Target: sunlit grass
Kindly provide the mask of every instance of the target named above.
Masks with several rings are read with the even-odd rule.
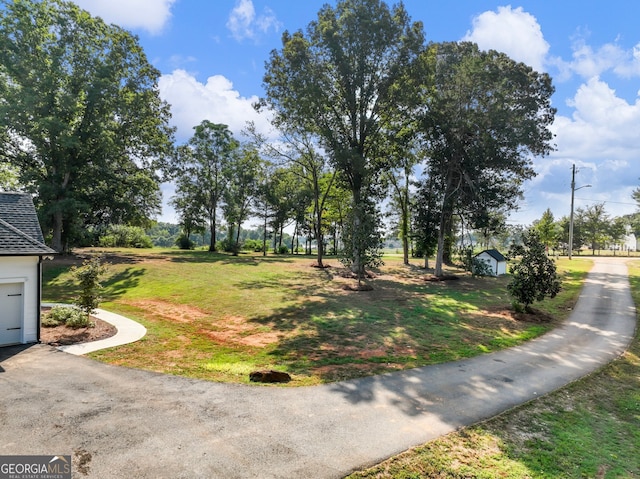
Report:
[[[640,338],[637,334],[632,346],[622,357],[599,371],[556,392],[522,406],[481,424],[446,436],[392,458],[370,469],[352,474],[350,478],[500,478],[522,478],[541,479],[564,478],[640,478],[640,356]],[[640,261],[633,261],[629,266],[632,294],[636,304],[640,304]]]
[[[523,322],[492,312],[509,307],[510,300],[506,291],[507,278],[474,278],[462,273],[459,281],[433,283],[424,281],[427,272],[418,267],[423,261],[418,259],[409,267],[402,265],[401,256],[377,271],[371,292],[347,292],[341,287],[350,280],[340,278],[340,263],[334,258],[325,259],[333,268],[322,270],[311,267],[313,257],[242,255],[237,257],[200,251],[154,250],[124,250],[106,257],[112,263],[104,283],[105,308],[125,315],[143,324],[149,332],[141,342],[92,353],[92,357],[111,363],[217,381],[247,382],[249,369],[270,368],[285,370],[293,375],[292,386],[318,383],[456,360],[516,345],[544,333],[555,325]],[[46,267],[43,293],[47,301],[69,301],[74,295],[72,277],[55,262]],[[568,314],[577,294],[577,286],[589,262],[580,259],[565,266],[568,289],[544,307],[557,309],[556,318],[561,319]]]

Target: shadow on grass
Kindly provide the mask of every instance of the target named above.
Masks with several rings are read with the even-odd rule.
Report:
[[[172,262],[183,263],[213,263],[232,264],[252,266],[256,266],[262,263],[290,263],[294,261],[291,257],[283,256],[262,256],[258,253],[241,253],[237,256],[227,253],[200,251],[182,251],[173,253],[166,253],[162,255]]]
[[[69,302],[73,300],[79,292],[79,287],[77,282],[71,275],[62,281],[57,277],[68,271],[69,267],[67,267],[62,271],[53,270],[55,274],[43,273],[43,298],[56,302]],[[126,293],[128,289],[135,288],[139,283],[141,277],[145,275],[146,270],[142,268],[129,267],[120,272],[110,276],[102,282],[103,287],[102,296],[104,300],[111,301],[116,299]]]
[[[275,278],[241,283],[240,287],[250,289],[278,287],[286,292],[286,301],[294,301],[293,305],[281,307],[271,314],[250,320],[284,334],[270,353],[277,362],[285,364],[295,373],[315,376],[324,382],[369,375],[465,357],[480,353],[474,345],[464,345],[469,335],[458,317],[458,312],[474,308],[463,296],[452,301],[447,295],[433,296],[443,288],[417,283],[404,284],[384,279],[375,279],[373,292],[348,292],[331,283],[332,272],[325,271],[321,284],[302,278]],[[451,339],[457,335],[462,339]]]
[[[103,282],[103,299],[107,301],[112,301],[120,297],[125,294],[127,290],[132,289],[139,285],[141,277],[143,277],[146,271],[146,268],[137,268],[129,267],[124,270],[111,276]]]

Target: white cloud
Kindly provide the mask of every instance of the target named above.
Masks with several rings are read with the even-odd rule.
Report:
[[[77,5],[91,13],[92,15],[101,17],[105,22],[115,24],[125,28],[137,28],[145,30],[152,34],[159,34],[166,25],[171,17],[171,8],[176,0],[73,0]]]
[[[571,164],[575,164],[579,170],[576,179],[576,186],[589,184],[593,187],[576,192],[576,208],[604,202],[607,212],[612,216],[620,216],[637,210],[630,193],[639,185],[640,164],[637,160],[637,153],[640,149],[640,137],[636,134],[640,129],[640,100],[630,103],[619,97],[611,86],[596,76],[581,85],[569,103],[573,110],[572,116],[556,116],[552,129],[556,136],[557,150],[548,157],[535,159],[535,166],[538,176],[527,185],[528,203],[537,205],[537,209],[530,211],[529,221],[540,217],[545,208],[550,207],[557,217],[568,214],[570,201]]]
[[[280,30],[283,25],[277,19],[274,12],[266,6],[261,15],[257,15],[252,0],[237,0],[235,7],[232,10],[226,25],[235,39],[239,41],[244,39],[257,40],[259,33],[265,33],[272,29],[276,32]]]
[[[212,122],[226,124],[236,137],[240,138],[241,131],[245,128],[247,121],[254,121],[259,132],[266,134],[271,128],[267,115],[257,113],[251,105],[258,100],[258,96],[242,97],[238,91],[233,89],[233,83],[223,76],[217,75],[209,77],[205,83],[201,83],[192,75],[184,70],[179,69],[170,74],[165,74],[160,78],[159,87],[161,97],[171,105],[173,125],[177,127],[177,140],[182,142],[188,139],[193,133],[193,128],[206,118]]]
[[[625,52],[617,45],[611,44],[606,44],[594,51],[592,47],[581,41],[579,44],[574,45],[573,60],[570,65],[572,71],[585,78],[596,77],[620,64],[624,63]]]
[[[164,75],[159,79],[159,89],[162,99],[171,104],[172,118],[172,125],[177,127],[176,139],[178,143],[185,143],[193,134],[193,127],[199,124],[205,119],[218,123],[226,124],[238,140],[243,140],[241,133],[246,126],[246,121],[253,121],[258,132],[269,137],[273,134],[269,119],[267,114],[258,114],[251,105],[258,100],[258,96],[242,97],[238,91],[234,90],[232,82],[223,76],[217,75],[209,77],[205,83],[200,82],[191,74],[183,70],[179,69]],[[175,186],[172,182],[162,185],[163,197],[163,210],[159,220],[174,223],[178,222],[175,210],[167,203],[175,191]]]
[[[637,133],[640,129],[640,101],[632,104],[617,96],[615,90],[596,76],[587,82],[582,84],[569,104],[575,110],[570,121],[560,117],[557,123],[559,139],[564,143],[570,138],[575,145],[580,147],[581,157],[596,155],[602,159],[603,152],[619,152],[619,159],[629,160],[638,156],[636,152],[640,149],[640,137]],[[565,151],[564,145],[559,143],[558,147]]]
[[[515,60],[527,64],[537,71],[544,71],[545,59],[549,49],[549,44],[545,41],[539,24],[534,16],[526,12],[520,7],[513,9],[509,6],[499,7],[497,12],[489,11],[483,13],[474,18],[472,30],[467,32],[463,40],[476,42],[482,50],[492,49],[503,52]]]
[[[617,42],[607,43],[596,48],[587,43],[587,35],[581,34],[575,37],[572,44],[572,59],[568,61],[557,59],[550,60],[559,70],[558,80],[564,81],[575,74],[586,79],[600,76],[608,72],[612,72],[619,77],[627,79],[640,76],[640,42],[627,50]]]

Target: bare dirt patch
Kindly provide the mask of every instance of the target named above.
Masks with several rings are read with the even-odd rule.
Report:
[[[230,316],[217,323],[223,327],[219,330],[200,329],[199,333],[205,335],[211,339],[221,344],[236,344],[254,347],[264,347],[279,341],[281,334],[276,331],[262,331],[253,324],[247,322],[246,318],[238,316]]]
[[[198,308],[186,305],[175,304],[165,301],[149,299],[145,300],[126,301],[125,304],[138,308],[151,315],[159,317],[162,319],[182,323],[191,323],[202,319],[210,315],[208,313]]]

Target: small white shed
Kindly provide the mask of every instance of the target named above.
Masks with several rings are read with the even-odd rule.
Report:
[[[503,275],[507,273],[507,260],[498,250],[494,249],[489,249],[481,252],[475,255],[474,259],[482,261],[489,265],[493,276]]]
[[[41,294],[41,266],[43,257],[57,253],[45,244],[31,196],[27,194],[0,192],[0,347],[9,345],[39,342]]]

